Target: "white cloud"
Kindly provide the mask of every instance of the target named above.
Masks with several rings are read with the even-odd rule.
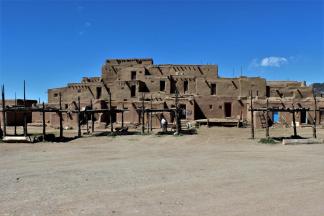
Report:
[[[262,59],[259,65],[263,67],[279,67],[283,65],[284,64],[288,63],[288,60],[284,57],[278,57],[272,56],[270,57],[266,57]]]

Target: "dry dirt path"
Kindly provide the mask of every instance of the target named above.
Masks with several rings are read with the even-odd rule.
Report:
[[[176,137],[170,136],[158,137],[153,135],[147,136],[138,136],[82,138],[68,143],[10,144],[0,144],[0,215],[35,215],[39,216],[50,215],[129,215],[198,216],[196,215],[252,216],[324,216],[324,145],[307,145],[289,146],[260,144],[249,139],[249,129],[226,128],[201,128],[198,135]],[[272,134],[287,134],[291,130],[281,129],[270,130]],[[302,129],[301,134],[311,135],[311,129]],[[265,131],[257,130],[257,136],[262,137]],[[324,132],[321,128],[319,136],[324,139]]]

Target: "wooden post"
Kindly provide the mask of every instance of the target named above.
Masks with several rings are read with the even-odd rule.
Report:
[[[313,138],[317,138],[316,131],[316,116],[317,112],[316,114],[317,106],[316,96],[314,93],[314,111],[313,126]]]
[[[251,139],[254,139],[255,138],[254,127],[254,117],[253,108],[253,104],[252,89],[250,92],[250,102],[251,118]]]
[[[122,111],[121,114],[122,116],[121,117],[122,119],[121,120],[122,122],[121,127],[124,128],[124,111]]]
[[[178,90],[176,87],[175,96],[176,96],[175,99],[176,116],[176,133],[179,134],[180,134],[181,128],[180,117],[179,112],[178,97]]]
[[[63,125],[62,110],[62,96],[60,91],[59,96],[59,121],[60,127],[59,125],[60,129],[59,127],[60,133],[60,139],[64,138],[63,137]]]
[[[113,132],[113,128],[112,115],[112,108],[111,93],[109,89],[109,112],[110,122],[111,128],[111,132]]]
[[[5,138],[6,134],[6,114],[5,99],[5,92],[4,85],[2,85],[2,109],[3,119],[2,117],[3,123],[3,135]]]
[[[153,109],[152,102],[152,96],[151,94],[150,102],[150,106],[151,110],[150,115],[150,131],[152,131],[152,126],[153,128],[152,124],[153,122],[152,117],[153,119],[152,112],[152,107]]]
[[[16,137],[17,133],[17,129],[16,114],[16,110],[14,110],[14,134]],[[16,92],[15,93],[15,109],[17,107],[17,103]]]
[[[296,126],[295,113],[294,104],[292,104],[292,111],[293,123],[294,137],[297,137],[297,131]]]
[[[43,139],[45,140],[46,133],[46,129],[45,116],[45,106],[43,101],[42,106],[42,119],[43,133]]]
[[[80,98],[78,95],[78,111],[77,116],[78,130],[78,137],[81,137],[81,132],[80,117],[80,111],[81,107],[80,102]]]
[[[147,112],[147,133],[151,132],[150,131],[149,120],[149,116],[150,112]]]
[[[86,130],[88,135],[89,133],[89,126],[88,122],[89,118],[88,120],[88,114],[87,110],[85,110],[85,114],[86,124]]]
[[[122,123],[121,127],[124,128],[124,105],[122,102],[122,112],[121,113],[122,117],[121,115],[122,121],[121,119]]]
[[[269,138],[269,122],[268,124],[269,120],[269,115],[268,117],[269,113],[269,103],[267,98],[266,105],[266,138]]]
[[[91,112],[92,110],[91,115],[91,124],[92,122],[91,129],[93,134],[94,132],[94,119],[93,104],[92,99],[90,100],[91,106]]]
[[[27,136],[27,123],[26,108],[26,92],[25,79],[24,81],[24,111],[23,115],[24,121],[24,136]]]
[[[141,110],[142,124],[142,134],[146,133],[145,132],[145,124],[144,126],[145,122],[144,124],[145,119],[144,121],[145,116],[145,112],[144,101],[144,92],[142,95],[142,106]]]

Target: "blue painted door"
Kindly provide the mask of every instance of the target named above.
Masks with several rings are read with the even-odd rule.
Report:
[[[279,121],[279,113],[277,112],[273,112],[273,121],[274,123],[278,123]]]

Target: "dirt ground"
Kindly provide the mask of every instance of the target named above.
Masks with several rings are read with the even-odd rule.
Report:
[[[279,144],[261,144],[256,141],[265,135],[263,130],[257,130],[257,140],[249,140],[250,129],[220,128],[199,128],[199,135],[175,136],[138,135],[114,137],[91,137],[79,139],[66,143],[10,144],[0,143],[0,215],[34,215],[39,216],[52,215],[133,215],[150,216],[154,215],[173,216],[221,215],[228,216],[324,216],[324,144],[286,146]],[[291,135],[293,129],[271,129],[271,136]],[[311,128],[298,129],[301,135],[311,137]],[[324,129],[319,129],[319,137],[324,139]]]

